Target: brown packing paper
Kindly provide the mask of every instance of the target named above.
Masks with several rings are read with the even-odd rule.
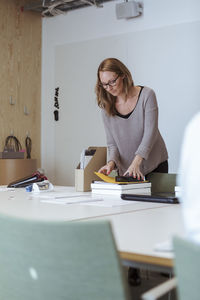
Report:
[[[96,151],[89,162],[85,168],[86,169],[80,169],[80,162],[79,164],[75,170],[75,187],[76,191],[83,192],[90,191],[91,189],[91,182],[94,180],[99,180],[99,178],[93,173],[98,171],[102,166],[106,164],[107,151],[107,147],[100,147],[92,146],[94,147],[89,147],[88,150],[90,150],[95,149]]]

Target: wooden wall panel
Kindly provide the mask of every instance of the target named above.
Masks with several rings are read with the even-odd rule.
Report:
[[[32,140],[32,148],[31,157],[38,159],[38,167],[40,166],[41,138],[41,15],[37,13],[26,11],[20,9],[26,1],[24,0],[1,0],[0,9],[0,71],[0,151],[3,151],[5,138],[12,133],[18,138],[21,143],[23,148],[25,148],[25,139],[28,132]],[[10,96],[15,104],[13,105],[10,104]],[[24,109],[28,111],[28,115],[24,114]]]

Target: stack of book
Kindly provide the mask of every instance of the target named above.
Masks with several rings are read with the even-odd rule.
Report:
[[[102,181],[93,181],[95,182],[91,183],[91,187],[92,193],[97,194],[102,194],[117,195],[121,195],[122,193],[137,194],[151,194],[151,182],[146,181],[142,182],[124,183],[110,183]]]

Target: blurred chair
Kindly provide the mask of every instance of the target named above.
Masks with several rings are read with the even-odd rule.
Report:
[[[176,184],[176,174],[168,173],[158,173],[154,172],[156,173],[151,173],[149,174],[147,179],[152,183],[152,192],[155,193],[165,192],[168,193],[174,193],[174,189]]]
[[[177,289],[177,295],[179,300],[200,300],[200,286],[199,282],[200,274],[200,245],[197,244],[188,240],[183,239],[178,237],[175,237],[173,242],[175,255],[175,275],[177,276],[152,289],[142,295],[142,300],[153,300],[158,299],[162,296],[170,291],[175,288]]]
[[[122,271],[111,229],[109,222],[55,222],[19,219],[14,217],[0,215],[0,299],[13,300],[80,300],[93,300],[130,299]]]

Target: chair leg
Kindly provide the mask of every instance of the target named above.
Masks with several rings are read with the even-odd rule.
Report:
[[[141,283],[140,269],[135,268],[131,267],[129,267],[128,272],[128,283],[132,286],[139,286]]]

